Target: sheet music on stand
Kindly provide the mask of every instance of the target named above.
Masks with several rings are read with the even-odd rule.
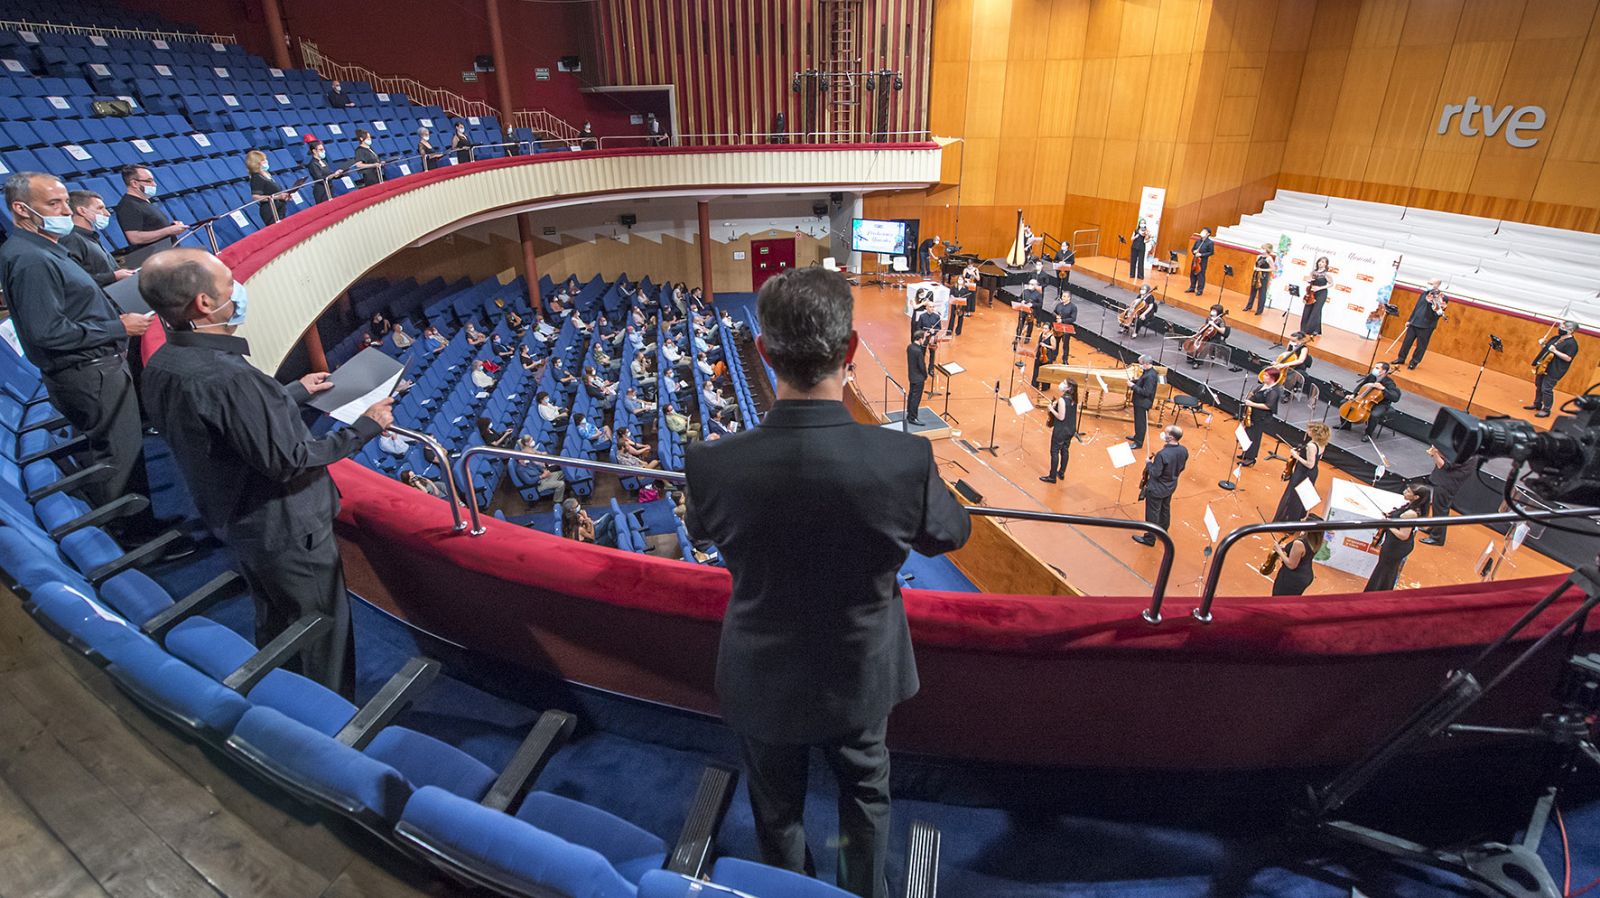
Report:
[[[947,378],[963,373],[967,370],[958,363],[952,361],[935,364],[935,369]]]

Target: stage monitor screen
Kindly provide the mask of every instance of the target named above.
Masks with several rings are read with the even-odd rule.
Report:
[[[903,221],[860,219],[852,219],[852,251],[896,255],[907,255],[907,223]]]

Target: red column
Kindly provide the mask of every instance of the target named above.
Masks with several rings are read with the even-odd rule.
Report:
[[[714,295],[712,269],[712,239],[708,201],[699,201],[698,206],[698,218],[702,277],[701,282],[705,300],[709,303],[714,301]]]
[[[316,372],[328,372],[330,369],[318,328],[314,323],[304,334],[302,342],[307,354],[308,364],[311,371]]]
[[[517,215],[518,228],[522,251],[524,267],[524,275],[530,307],[536,312],[542,312],[542,299],[539,288],[539,273],[537,267],[534,239],[534,227],[530,213],[525,212]]]
[[[495,75],[501,115],[501,128],[511,126],[514,107],[509,84],[509,59],[506,52],[499,7],[499,0],[485,0],[491,43],[491,51],[494,57]]]
[[[283,23],[283,18],[279,0],[262,0],[262,8],[266,23],[275,67],[282,69],[289,69],[293,67]],[[327,370],[325,366],[321,370]]]

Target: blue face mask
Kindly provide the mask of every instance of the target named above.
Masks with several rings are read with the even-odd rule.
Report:
[[[143,190],[146,197],[154,197],[157,193],[157,187],[152,184],[150,185],[144,185]]]
[[[214,324],[195,325],[196,329],[215,327],[237,327],[243,324],[246,318],[246,313],[248,302],[248,296],[246,288],[242,283],[234,281],[229,301],[233,306],[233,312],[227,320],[220,324]]]
[[[103,231],[108,227],[112,217],[108,214],[97,215],[94,221],[96,231]]]
[[[70,215],[54,216],[45,216],[34,210],[31,206],[27,206],[28,210],[40,223],[41,230],[45,233],[58,238],[65,236],[73,232],[74,226]]]

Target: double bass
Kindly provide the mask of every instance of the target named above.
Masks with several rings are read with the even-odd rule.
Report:
[[[1353,424],[1361,424],[1369,420],[1372,410],[1383,401],[1386,391],[1385,385],[1377,380],[1364,385],[1349,399],[1340,406],[1339,414],[1342,419]]]

